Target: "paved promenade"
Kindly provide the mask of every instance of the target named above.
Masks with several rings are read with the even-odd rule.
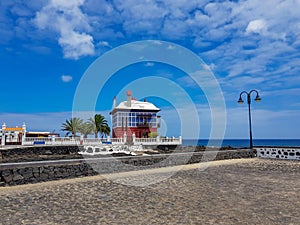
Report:
[[[26,185],[0,188],[0,224],[173,224],[300,224],[300,162],[294,161],[267,160],[257,159],[237,159],[233,160],[214,161],[208,165],[204,163],[188,165],[175,174],[179,167],[163,168],[143,171],[127,172],[102,176],[88,177]]]

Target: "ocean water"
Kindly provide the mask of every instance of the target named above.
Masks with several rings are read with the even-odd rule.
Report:
[[[203,139],[195,140],[185,140],[184,138],[183,142],[183,146],[190,146],[188,145],[197,146],[229,146],[237,148],[249,147],[249,140],[247,139],[234,139],[214,140]],[[300,147],[300,139],[254,139],[253,142],[253,146],[271,146],[290,147]]]

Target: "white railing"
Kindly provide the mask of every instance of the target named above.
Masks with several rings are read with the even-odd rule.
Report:
[[[73,145],[80,144],[80,138],[66,138],[60,137],[56,137],[52,139],[52,144],[55,145]]]
[[[103,144],[101,143],[105,140],[104,139],[90,138],[85,138],[82,140],[84,144],[89,145],[96,145]]]
[[[161,140],[161,143],[173,143],[182,144],[181,137],[177,138],[163,138],[159,139]]]
[[[124,144],[124,139],[122,138],[112,138],[110,139],[112,143],[113,144]]]
[[[112,139],[106,138],[100,138],[102,139],[94,138],[86,138],[82,139],[77,137],[75,138],[54,137],[41,138],[35,137],[34,137],[26,137],[22,144],[25,145],[92,145],[111,144],[124,144],[124,142],[123,138],[110,138]]]
[[[123,138],[103,138],[97,139],[99,138],[84,138],[83,140],[82,138],[82,143],[86,145],[91,145],[108,144],[124,144],[124,142]]]
[[[155,138],[136,138],[134,141],[134,143],[156,143],[157,141],[157,139]]]
[[[157,145],[161,144],[170,145],[180,145],[182,144],[181,137],[177,138],[162,138],[158,137],[156,138],[136,138],[133,140],[134,144],[152,145]]]
[[[78,137],[74,138],[60,137],[49,137],[45,138],[31,137],[26,137],[22,144],[23,145],[90,145],[113,144],[125,144],[126,142],[126,138],[83,138],[83,139]],[[133,144],[140,145],[157,145],[161,144],[168,145],[181,145],[182,143],[181,137],[177,138],[162,138],[159,137],[155,138],[133,138]]]
[[[28,137],[24,139],[26,140],[22,142],[24,143],[21,144],[26,145],[42,144],[44,144],[51,145],[52,143],[52,139],[50,138],[46,138],[32,137]]]

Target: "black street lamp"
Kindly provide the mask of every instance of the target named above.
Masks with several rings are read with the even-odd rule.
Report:
[[[255,100],[256,102],[260,102],[261,100],[260,95],[259,97],[258,91],[254,90],[251,90],[249,93],[245,91],[242,91],[240,94],[240,96],[238,102],[239,104],[243,104],[244,102],[242,98],[242,95],[245,94],[247,95],[248,110],[249,116],[249,121],[250,137],[250,149],[254,148],[253,147],[252,132],[251,115],[250,105],[251,103],[251,93],[255,92],[256,94]]]

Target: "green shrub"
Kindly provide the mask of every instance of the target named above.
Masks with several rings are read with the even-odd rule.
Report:
[[[152,132],[150,133],[149,134],[149,138],[155,138],[159,135],[158,134],[157,132]]]

